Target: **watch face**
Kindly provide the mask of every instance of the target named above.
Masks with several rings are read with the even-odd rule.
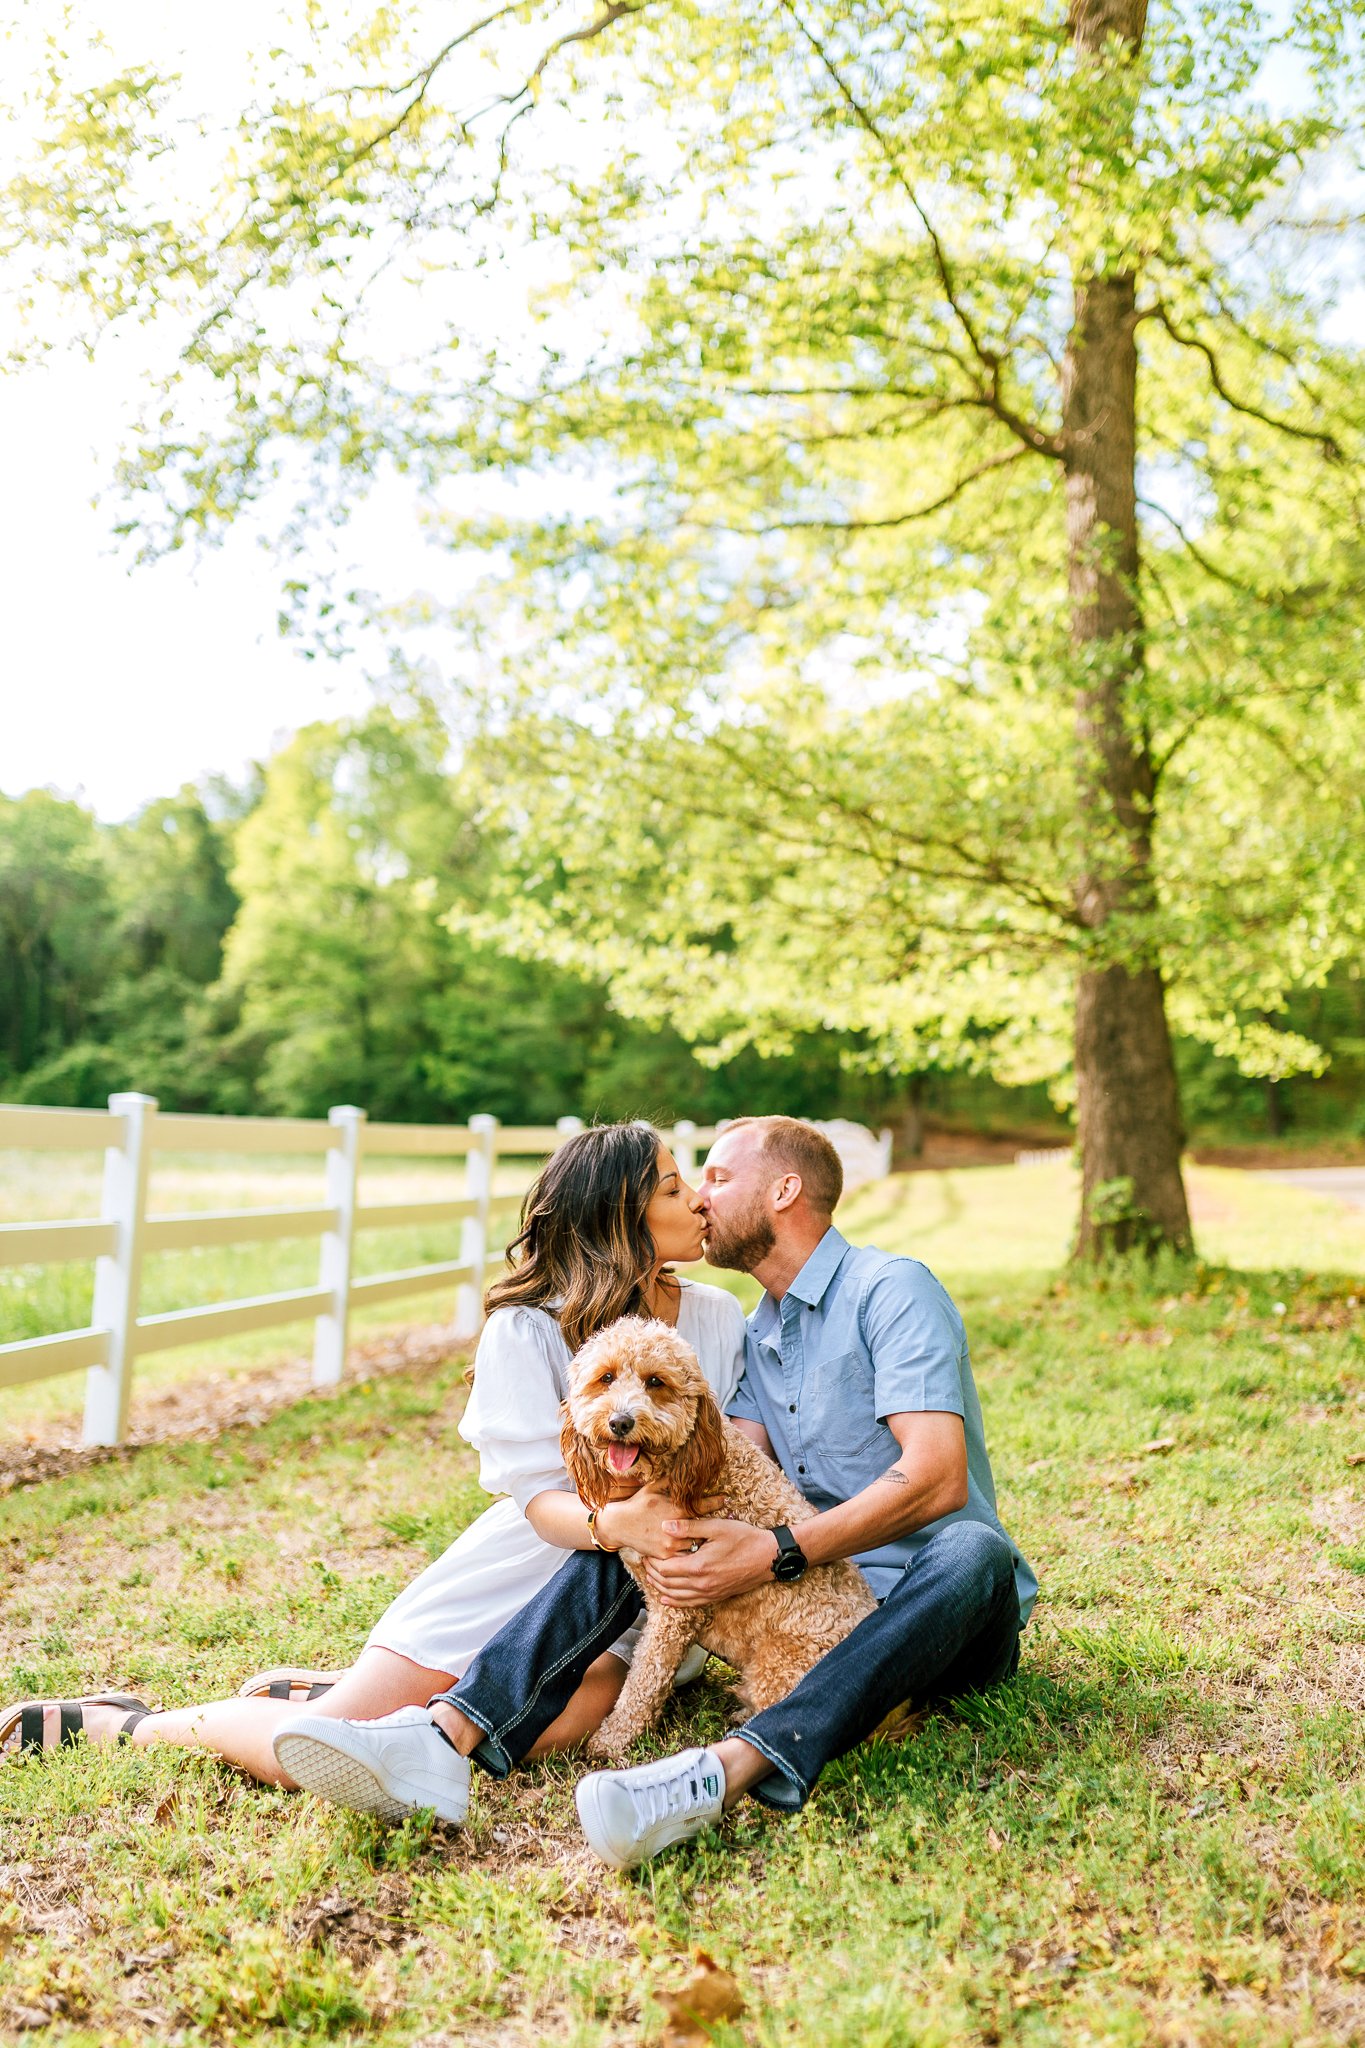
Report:
[[[807,1568],[807,1560],[798,1547],[780,1554],[772,1566],[773,1575],[779,1582],[791,1582],[800,1578]]]

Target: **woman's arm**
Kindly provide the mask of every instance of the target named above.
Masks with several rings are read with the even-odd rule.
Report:
[[[676,1504],[668,1497],[644,1487],[630,1497],[608,1502],[598,1513],[596,1526],[600,1547],[615,1550],[625,1546],[648,1556],[669,1557],[689,1550],[689,1540],[666,1534],[663,1525],[680,1514]],[[575,1493],[549,1489],[534,1496],[525,1506],[526,1518],[541,1539],[564,1550],[586,1550],[594,1547],[587,1523],[587,1507]],[[717,1497],[714,1505],[708,1503],[706,1512],[717,1512],[723,1504]]]

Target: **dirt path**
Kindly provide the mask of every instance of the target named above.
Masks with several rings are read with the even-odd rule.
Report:
[[[1343,1166],[1291,1169],[1261,1170],[1259,1176],[1334,1198],[1354,1208],[1365,1210],[1365,1166]]]

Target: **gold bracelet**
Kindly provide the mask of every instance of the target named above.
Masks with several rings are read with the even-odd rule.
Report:
[[[587,1527],[593,1547],[605,1554],[617,1554],[616,1549],[601,1542],[598,1535],[596,1525],[600,1509],[592,1508],[587,1513]]]

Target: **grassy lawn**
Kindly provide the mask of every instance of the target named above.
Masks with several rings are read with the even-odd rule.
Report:
[[[1192,1175],[1206,1254],[1241,1261],[1158,1272],[1155,1288],[1049,1279],[1065,1240],[1070,1193],[1063,1169],[914,1176],[862,1192],[841,1219],[853,1234],[918,1251],[953,1284],[967,1316],[1005,1516],[1044,1580],[1018,1683],[845,1760],[795,1822],[745,1807],[717,1833],[627,1878],[593,1864],[573,1824],[571,1762],[477,1787],[473,1825],[459,1833],[417,1822],[394,1834],[310,1800],[253,1787],[211,1761],[167,1752],[79,1751],[0,1772],[0,2030],[43,2027],[59,2043],[333,2038],[378,2043],[655,2042],[696,1944],[736,1975],[747,2009],[713,2031],[720,2048],[930,2048],[949,2043],[1333,2043],[1365,2039],[1365,1463],[1364,1222],[1292,1191],[1206,1170]],[[462,1395],[458,1365],[309,1402],[215,1443],[154,1448],[0,1499],[4,1696],[79,1690],[114,1680],[173,1704],[215,1694],[273,1657],[334,1662],[358,1648],[378,1607],[482,1505],[469,1456],[452,1432]],[[726,1725],[725,1673],[713,1663],[707,1682],[675,1703],[663,1742],[708,1738]]]

